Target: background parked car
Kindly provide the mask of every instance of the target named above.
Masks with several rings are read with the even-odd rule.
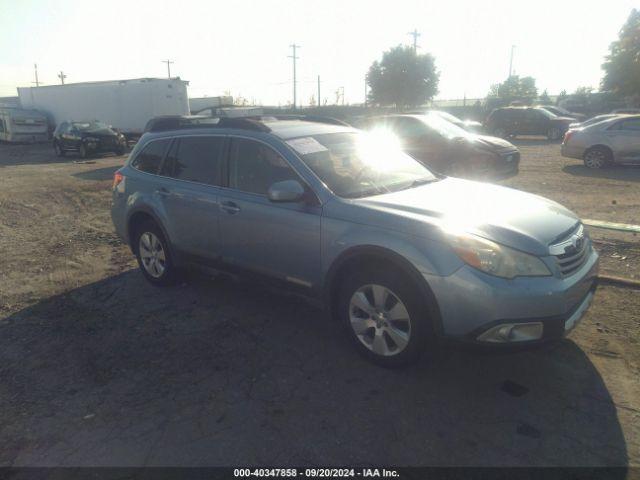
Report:
[[[585,127],[606,120],[607,120],[618,116],[622,114],[616,114],[613,113],[609,114],[598,115],[587,120],[582,122],[578,122],[572,123],[569,126],[570,129],[573,129]]]
[[[573,118],[579,121],[583,121],[587,118],[585,114],[570,111],[562,107],[551,105],[541,105],[539,107],[552,113],[557,116],[562,117]]]
[[[99,121],[94,120],[92,121],[66,121],[59,124],[54,132],[53,139],[53,143],[57,156],[63,156],[68,152],[77,152],[83,159],[93,154],[111,152],[121,155],[125,152],[127,144],[126,139],[124,135],[115,131],[109,126]]]
[[[640,115],[615,117],[586,127],[568,131],[565,135],[561,149],[562,156],[583,159],[586,166],[590,168],[602,168],[615,163],[640,163]]]
[[[487,132],[498,137],[507,137],[521,135],[544,135],[550,140],[559,140],[568,129],[570,123],[576,121],[572,118],[566,117],[560,117],[544,109],[536,107],[506,107],[493,110],[489,115],[485,124]]]
[[[404,151],[434,171],[448,175],[467,178],[486,179],[506,178],[517,174],[520,157],[518,149],[508,141],[498,138],[473,134],[446,120],[440,115],[430,113],[425,115],[388,115],[370,119],[364,127],[370,130],[388,130],[400,139]]]

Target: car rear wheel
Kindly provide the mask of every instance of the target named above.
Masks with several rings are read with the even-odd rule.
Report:
[[[64,151],[61,147],[58,142],[54,142],[54,149],[57,157],[64,157],[65,152]]]
[[[598,169],[603,168],[609,164],[611,160],[611,155],[610,151],[605,148],[601,147],[593,147],[585,152],[584,157],[584,163],[586,167],[594,169]]]
[[[146,221],[136,229],[136,234],[134,240],[134,244],[136,256],[141,271],[147,280],[154,285],[159,286],[165,286],[174,284],[177,278],[176,271],[176,267],[174,266],[167,242],[160,228],[152,221]]]
[[[547,138],[551,141],[555,141],[559,140],[562,136],[562,131],[560,128],[556,127],[552,127],[548,130],[547,134]]]
[[[376,268],[368,270],[359,270],[349,273],[342,285],[338,308],[339,315],[349,337],[358,351],[369,360],[384,367],[395,367],[414,362],[425,350],[433,336],[427,309],[418,288],[399,271],[393,268]]]

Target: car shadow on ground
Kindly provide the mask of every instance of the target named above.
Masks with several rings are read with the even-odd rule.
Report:
[[[98,181],[102,181],[112,179],[115,171],[122,167],[116,165],[114,166],[96,169],[88,171],[80,172],[73,174],[73,176],[85,180]]]
[[[601,377],[584,353],[571,340],[546,348],[506,354],[481,353],[452,348],[424,358],[415,366],[398,370],[382,369],[361,359],[351,348],[341,331],[323,312],[298,297],[283,295],[261,286],[220,277],[214,280],[195,277],[182,286],[160,289],[149,286],[138,272],[132,270],[45,300],[0,321],[0,416],[0,465],[190,465],[506,465],[627,466],[627,450],[614,404]]]
[[[640,166],[632,165],[616,165],[601,169],[590,169],[583,165],[576,164],[564,166],[562,171],[571,175],[584,177],[603,178],[614,180],[628,181],[635,182],[640,182]]]
[[[543,145],[556,144],[560,146],[561,140],[550,140],[544,137],[538,137],[540,138],[532,137],[517,137],[507,139],[512,143],[517,146],[539,146]]]
[[[95,154],[83,160],[78,154],[72,153],[67,153],[62,157],[56,157],[51,143],[25,144],[6,143],[0,143],[0,167],[27,165],[54,164],[63,163],[90,163],[105,158],[117,156],[113,153]],[[125,159],[128,152],[123,155]]]

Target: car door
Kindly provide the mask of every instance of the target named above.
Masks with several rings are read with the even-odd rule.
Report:
[[[546,117],[540,112],[534,109],[527,109],[522,112],[522,125],[520,129],[522,134],[529,135],[535,135],[546,134]]]
[[[613,148],[614,154],[616,161],[626,163],[640,163],[640,117],[636,118],[629,118],[618,122],[610,127],[606,132],[606,134],[610,141]]]
[[[222,257],[224,261],[241,268],[255,271],[310,288],[318,283],[320,268],[320,231],[321,207],[311,190],[308,200],[292,203],[272,203],[267,197],[267,191],[273,183],[286,180],[296,180],[308,189],[304,182],[286,161],[283,155],[262,141],[243,137],[232,137],[230,143],[229,155],[225,170],[226,187],[220,197],[220,233]]]
[[[190,260],[204,259],[214,261],[220,258],[219,224],[218,226],[221,164],[221,160],[226,140],[225,135],[195,135],[176,138],[171,146],[160,170],[160,175],[170,180],[159,184],[157,192],[164,207],[168,223],[167,228],[174,248],[183,256]]]
[[[72,128],[72,123],[65,123],[60,131],[60,141],[61,145],[64,150],[70,150],[74,149],[71,132]]]

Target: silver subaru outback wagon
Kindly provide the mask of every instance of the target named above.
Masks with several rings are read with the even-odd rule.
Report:
[[[375,136],[332,121],[269,118],[261,119],[222,119],[218,124],[145,134],[114,178],[112,216],[116,231],[130,246],[146,279],[154,285],[169,285],[176,280],[179,266],[226,268],[263,274],[323,299],[331,312],[344,326],[355,347],[368,358],[387,367],[412,362],[438,338],[448,338],[488,345],[526,344],[561,338],[576,325],[590,304],[596,285],[598,257],[580,220],[563,206],[541,197],[498,186],[436,175],[401,151],[391,137],[379,132]]]

